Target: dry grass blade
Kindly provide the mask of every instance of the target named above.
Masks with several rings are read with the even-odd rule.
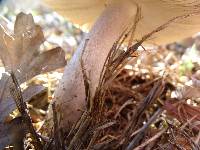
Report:
[[[139,142],[143,137],[145,133],[148,128],[158,117],[162,112],[164,110],[160,109],[156,111],[156,112],[148,121],[142,128],[128,145],[125,149],[126,150],[131,150],[138,145]],[[165,131],[164,129],[163,133]],[[145,143],[144,147],[146,145]]]
[[[79,121],[74,129],[71,130],[69,136],[67,137],[73,136],[73,137],[69,145],[69,149],[72,149],[76,147],[75,145],[79,145],[79,149],[80,147],[81,135],[82,137],[85,132],[85,136],[87,133],[88,126],[92,124],[90,123],[94,123],[98,124],[102,119],[102,109],[104,102],[104,98],[105,92],[108,87],[108,83],[114,79],[117,74],[113,75],[113,73],[117,71],[119,74],[119,70],[126,64],[128,59],[131,55],[133,53],[134,53],[144,40],[135,44],[134,51],[132,46],[131,45],[128,51],[117,56],[117,52],[119,52],[120,47],[123,42],[128,36],[130,32],[126,33],[126,29],[114,44],[109,53],[104,64],[104,66],[101,73],[99,83],[95,93],[95,97],[90,97],[89,90],[89,83],[87,75],[86,75],[83,63],[81,59],[81,66],[83,75],[86,94],[86,99],[88,103],[89,101],[89,106],[87,111],[89,115],[87,115],[80,120]],[[138,15],[137,20],[135,20],[132,30],[136,30],[135,29],[140,17],[140,14],[138,10],[137,17]],[[91,142],[92,144],[95,138],[95,133],[94,131],[93,137],[90,143],[89,147],[91,147]],[[134,31],[132,31],[133,35]],[[120,67],[120,69],[117,68]],[[130,41],[131,43],[131,38]]]
[[[195,142],[196,145],[200,145],[200,130],[196,139]]]
[[[83,144],[85,140],[90,141],[88,147],[88,148],[92,147],[95,140],[98,134],[99,130],[96,131],[92,124],[98,124],[98,123],[101,119],[102,116],[100,117],[102,105],[102,102],[105,91],[106,88],[104,87],[105,79],[105,73],[107,66],[106,68],[109,59],[112,54],[110,50],[110,53],[108,57],[107,56],[107,60],[104,65],[104,69],[101,74],[101,78],[99,82],[99,86],[97,87],[96,92],[94,98],[90,97],[90,93],[89,84],[88,78],[84,68],[84,65],[82,59],[80,60],[84,81],[86,95],[87,97],[86,98],[88,105],[87,110],[83,114],[81,118],[77,123],[71,130],[67,138],[67,142],[68,141],[70,140],[69,145],[68,149],[80,149],[81,145]],[[89,131],[89,125],[91,129]],[[72,138],[70,141],[71,136]],[[117,45],[118,44],[114,45],[117,46]],[[87,136],[87,140],[86,138]]]
[[[137,10],[135,18],[133,23],[133,27],[132,25],[130,32],[131,30],[131,33],[127,48],[128,50],[130,48],[133,42],[134,34],[136,30],[137,24],[141,18],[141,9],[138,5],[137,8]]]
[[[95,131],[93,134],[93,135],[88,145],[86,150],[88,150],[92,149],[93,145],[94,145],[97,138],[99,134],[99,131]]]
[[[188,149],[199,150],[200,148],[198,144],[196,144],[192,137],[192,134],[189,130],[189,132],[185,130],[181,130],[178,128],[172,125],[170,125],[169,132],[169,137],[168,141],[172,148],[179,149]]]
[[[164,105],[164,109],[167,110],[168,115],[172,116],[179,120],[181,123],[185,123],[185,122],[191,127],[195,129],[199,130],[200,126],[198,123],[200,120],[200,113],[199,106],[194,106],[190,105],[183,101],[176,101],[174,98],[172,102],[172,100],[167,100]]]
[[[82,123],[85,121],[88,115],[88,112],[85,111],[82,115],[80,119],[78,120],[76,124],[74,124],[66,138],[66,142],[69,144],[72,139],[77,132]]]
[[[154,30],[147,34],[143,36],[141,40],[140,40],[135,44],[131,46],[129,44],[127,51],[123,52],[121,52],[119,56],[113,56],[112,62],[108,63],[110,68],[109,67],[109,71],[107,77],[109,77],[108,83],[114,79],[128,62],[130,57],[134,56],[133,54],[135,53],[139,46],[140,46],[153,35],[158,32],[165,29],[168,26],[172,23],[182,19],[187,18],[191,16],[199,14],[199,11],[191,13],[184,15],[178,16],[174,18],[173,18],[165,23],[161,25]],[[137,18],[134,23],[132,30],[133,30],[132,33],[134,33],[134,31],[136,28],[137,23],[139,22],[140,16],[141,15],[139,9],[139,7],[135,18]],[[127,37],[127,35],[125,33],[124,39],[128,38]],[[119,50],[119,46],[117,50],[116,48],[115,51],[120,51]],[[115,52],[116,55],[117,52]]]
[[[78,130],[72,139],[69,145],[68,150],[72,150],[77,146],[81,147],[79,146],[82,145],[81,140],[80,140],[86,132],[89,125],[90,125],[92,118],[88,116],[87,117],[84,121],[83,121]]]
[[[14,86],[12,87],[10,87],[10,91],[12,96],[13,96],[14,99],[18,109],[23,116],[25,114],[27,109],[26,105],[23,100],[22,93],[18,82],[13,72],[10,73]]]
[[[161,135],[162,137],[162,134],[168,129],[163,128],[165,129],[163,129],[151,138],[149,139],[148,140],[137,147],[132,150],[141,150],[142,149],[149,144],[160,137]]]
[[[60,150],[61,148],[62,150],[62,145],[60,135],[60,133],[58,121],[57,114],[55,106],[55,103],[52,104],[53,115],[54,129],[54,134],[55,148]]]
[[[81,69],[83,76],[85,90],[86,100],[87,105],[86,105],[89,110],[91,110],[92,102],[91,104],[92,101],[90,99],[90,94],[91,94],[90,90],[89,79],[85,70],[83,61],[82,57],[84,52],[87,45],[87,43],[89,39],[86,39],[84,44],[83,51],[81,55],[80,61]]]
[[[13,72],[10,72],[13,83],[13,85],[14,86],[10,87],[10,92],[13,97],[13,98],[15,101],[18,109],[22,116],[22,118],[24,122],[25,123],[29,133],[31,133],[31,134],[33,138],[35,143],[34,146],[37,149],[42,149],[42,147],[43,147],[38,134],[36,132],[32,124],[32,121],[28,113],[28,110],[26,105],[23,100],[21,89],[17,80]]]
[[[140,40],[135,44],[131,46],[129,46],[129,48],[123,53],[113,60],[112,65],[113,66],[109,66],[113,68],[111,70],[110,68],[110,73],[113,74],[115,71],[116,73],[114,74],[116,75],[111,75],[112,79],[117,76],[117,75],[128,61],[128,58],[131,57],[138,48],[138,47],[142,45],[144,41],[148,40],[152,35],[164,29],[169,25],[174,22],[178,20],[180,20],[184,18],[190,17],[190,16],[198,14],[200,12],[193,12],[195,13],[185,14],[187,15],[178,16],[174,18],[173,18],[167,22],[156,28],[156,29],[149,33],[143,36],[141,40]],[[139,16],[140,16],[140,11],[138,11],[136,15]],[[135,24],[139,23],[138,22],[138,20],[135,20]],[[139,19],[141,17],[135,17]],[[137,28],[133,28],[134,30]]]
[[[140,119],[144,112],[149,106],[152,102],[156,100],[162,93],[164,88],[164,84],[163,79],[159,79],[161,80],[157,82],[151,90],[147,96],[138,106],[135,111],[135,113],[132,118],[128,126],[127,126],[123,136],[125,139],[125,145],[127,144],[131,137],[131,134],[135,131],[137,127],[139,122],[140,122]]]
[[[76,125],[74,125],[67,137],[67,145],[69,150],[77,149],[83,149],[85,148],[89,149],[93,148],[96,140],[100,131],[104,127],[96,128],[95,127],[105,121],[103,110],[104,103],[105,97],[105,93],[108,88],[109,83],[117,76],[124,67],[133,57],[137,56],[135,53],[144,41],[148,40],[152,35],[162,30],[167,27],[170,23],[174,22],[178,19],[188,17],[193,14],[176,17],[160,26],[151,32],[147,34],[139,41],[132,45],[134,33],[141,16],[139,7],[136,16],[133,25],[131,29],[127,29],[123,32],[119,38],[113,45],[107,57],[100,75],[100,78],[94,96],[91,97],[90,92],[90,85],[87,74],[84,67],[85,67],[81,57],[80,63],[83,76],[86,95],[87,106],[86,110]],[[157,82],[151,90],[148,95],[137,107],[135,111],[136,112],[131,119],[131,120],[124,132],[123,136],[116,140],[111,140],[108,147],[111,148],[116,147],[116,142],[121,144],[123,140],[124,147],[129,150],[138,145],[138,141],[140,141],[143,136],[151,123],[155,120],[162,111],[163,110],[159,110],[147,121],[147,125],[145,126],[139,131],[137,133],[129,145],[128,143],[132,138],[132,133],[137,129],[140,119],[144,112],[150,105],[153,101],[157,99],[162,93],[165,86],[162,79],[158,79]],[[126,51],[121,51],[122,45],[125,40],[129,37],[131,33],[130,37],[129,44]],[[84,50],[86,45],[87,41],[85,43]],[[103,144],[105,147],[107,146]]]
[[[97,138],[101,130],[102,130],[109,127],[114,125],[115,124],[117,123],[114,121],[111,122],[105,123],[102,125],[101,125],[98,127],[92,130],[95,130],[91,132],[93,133],[93,135],[91,139],[89,144],[88,145],[87,150],[88,150],[92,149],[93,145],[94,145]]]

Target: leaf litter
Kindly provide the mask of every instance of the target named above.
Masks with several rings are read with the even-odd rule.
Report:
[[[173,19],[144,36],[141,40],[136,41],[132,41],[137,24],[141,18],[139,7],[137,16],[131,29],[125,30],[119,38],[113,45],[102,71],[100,81],[94,97],[91,97],[89,89],[90,84],[84,71],[84,64],[82,64],[82,69],[86,93],[87,107],[80,119],[72,128],[69,133],[65,133],[59,125],[58,117],[53,102],[52,106],[54,122],[54,127],[49,137],[42,130],[42,126],[45,120],[40,111],[46,112],[50,101],[37,104],[40,100],[47,99],[51,95],[55,88],[57,80],[54,80],[48,84],[46,89],[39,80],[39,85],[30,85],[38,82],[38,78],[47,78],[45,74],[39,75],[62,67],[66,64],[64,51],[60,48],[54,48],[44,52],[39,51],[41,45],[45,40],[41,27],[34,23],[32,15],[28,15],[21,13],[17,16],[13,35],[7,32],[3,26],[1,26],[0,48],[1,52],[0,56],[6,70],[11,75],[3,74],[0,83],[1,88],[0,111],[0,142],[1,148],[10,144],[16,147],[22,146],[26,149],[77,149],[93,149],[97,150],[110,149],[140,150],[159,149],[199,149],[200,135],[199,129],[200,125],[199,98],[200,82],[199,69],[200,62],[191,60],[192,68],[187,68],[188,63],[183,61],[183,56],[190,47],[182,48],[181,52],[177,50],[178,43],[171,44],[166,47],[162,46],[146,47],[144,48],[142,44],[153,34],[162,30],[172,22],[187,16],[181,16]],[[123,43],[126,38],[130,38],[128,46],[124,51]],[[197,45],[198,37],[190,39],[192,45]],[[20,85],[26,83],[27,89],[22,90]],[[14,118],[7,118],[9,114],[13,114]],[[195,51],[199,51],[198,46]],[[87,46],[87,40],[84,45]],[[18,109],[13,112],[16,107]]]

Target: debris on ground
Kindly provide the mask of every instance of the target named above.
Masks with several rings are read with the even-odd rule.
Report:
[[[123,33],[119,39],[113,46],[106,61],[99,85],[96,90],[95,97],[90,97],[89,92],[87,76],[84,72],[84,65],[82,68],[87,98],[87,107],[80,119],[73,127],[69,133],[63,133],[59,125],[59,121],[55,107],[55,103],[51,103],[54,91],[58,83],[62,76],[63,69],[80,42],[84,33],[79,30],[56,14],[49,11],[43,8],[38,8],[36,15],[32,16],[24,13],[19,13],[14,25],[11,25],[14,21],[15,12],[9,12],[4,9],[1,13],[11,22],[7,22],[3,19],[0,20],[0,40],[1,62],[0,71],[2,71],[0,83],[0,149],[14,149],[12,148],[25,149],[86,149],[105,150],[109,149],[140,150],[159,150],[184,149],[188,150],[192,149],[199,150],[200,148],[200,76],[200,36],[191,37],[178,43],[172,43],[166,46],[143,46],[143,41],[150,37],[151,34],[160,30],[161,27],[145,36],[142,40],[126,47],[120,42],[127,38],[127,34]],[[43,128],[48,110],[52,104],[54,127],[49,134],[44,132]],[[33,22],[37,19],[37,23]]]

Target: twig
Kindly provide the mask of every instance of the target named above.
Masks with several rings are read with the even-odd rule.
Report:
[[[162,79],[159,79],[161,80],[157,82],[151,90],[147,96],[141,103],[136,110],[137,114],[136,112],[135,114],[132,118],[132,119],[130,123],[126,128],[123,136],[125,139],[125,145],[127,145],[127,144],[130,139],[131,135],[137,127],[138,125],[138,123],[146,108],[148,108],[150,104],[160,96],[163,91],[164,87],[164,84]]]
[[[140,145],[134,149],[132,150],[140,150],[152,142],[160,137],[167,129],[168,128],[165,128],[163,129],[151,138],[145,142],[144,142]]]
[[[132,44],[134,36],[134,34],[136,30],[137,24],[141,18],[141,9],[138,5],[137,7],[137,11],[136,14],[134,18],[135,18],[133,24],[131,31],[131,33],[127,48],[129,49]]]
[[[13,82],[14,86],[11,86],[10,88],[10,92],[13,98],[14,99],[18,109],[22,116],[22,118],[26,125],[33,138],[35,143],[34,146],[35,148],[40,150],[40,149],[44,148],[43,147],[38,134],[36,132],[32,124],[32,121],[28,113],[28,110],[26,105],[23,100],[21,89],[17,80],[13,72],[10,73],[11,77],[11,78]]]
[[[62,145],[61,143],[60,134],[58,123],[57,113],[56,110],[55,103],[56,102],[52,103],[53,116],[54,128],[54,134],[55,148],[57,149],[61,149]]]
[[[95,131],[92,138],[91,139],[86,150],[90,150],[94,144],[96,139],[97,139],[98,136],[100,131]]]
[[[87,116],[87,117],[84,122],[83,121],[78,130],[72,139],[69,145],[68,150],[73,150],[76,145],[78,145],[78,143],[79,143],[81,138],[85,133],[85,132],[90,124],[91,122],[91,117]]]
[[[195,141],[195,144],[198,145],[199,145],[200,139],[200,130]]]
[[[162,112],[163,110],[162,109],[158,109],[156,112],[149,120],[142,128],[141,130],[133,139],[129,144],[125,150],[131,150],[136,146],[143,136],[144,136],[145,132],[148,128],[157,118]]]
[[[89,40],[90,39],[86,39],[84,45],[80,59],[81,70],[82,72],[84,84],[85,89],[85,93],[86,101],[87,105],[86,105],[88,110],[90,110],[92,105],[92,103],[90,99],[90,94],[91,94],[90,90],[89,77],[87,75],[86,70],[84,66],[83,57],[83,55],[85,51],[87,44]]]

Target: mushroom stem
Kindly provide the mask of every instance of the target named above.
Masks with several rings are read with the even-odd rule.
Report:
[[[83,50],[84,49],[85,39],[89,39],[88,41],[82,57],[84,66],[85,69],[90,81],[90,85],[91,95],[95,95],[95,90],[98,85],[99,80],[102,69],[107,56],[113,44],[124,30],[129,23],[133,22],[136,11],[136,5],[129,0],[115,0],[109,3],[105,8],[105,9],[92,28],[90,32],[79,47],[75,53],[73,57],[65,69],[63,77],[56,91],[55,92],[55,96],[54,101],[56,101],[56,105],[58,112],[61,112],[61,121],[64,125],[65,129],[70,127],[81,115],[81,110],[83,110],[85,106],[85,91],[82,72],[80,61]]]

